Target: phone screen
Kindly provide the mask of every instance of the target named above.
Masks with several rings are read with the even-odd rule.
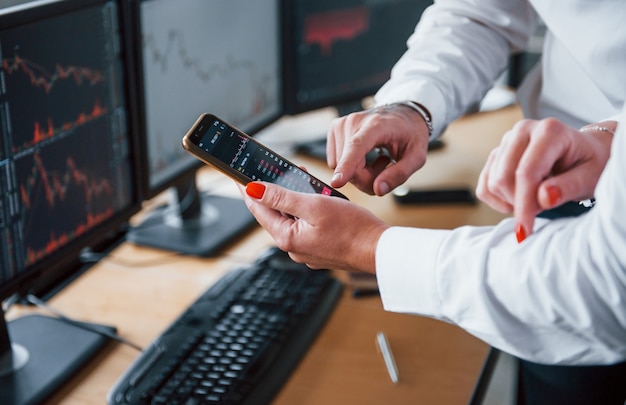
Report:
[[[345,196],[295,165],[238,130],[216,117],[209,115],[197,125],[191,141],[209,155],[240,174],[252,181],[265,181],[274,183],[295,191],[337,196],[345,198]]]

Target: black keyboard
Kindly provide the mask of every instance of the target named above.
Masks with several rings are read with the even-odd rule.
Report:
[[[288,256],[275,248],[249,266],[231,270],[203,294],[138,357],[109,392],[107,398],[107,404],[260,404],[269,403],[284,383],[315,338],[333,309],[342,291],[342,284],[327,271],[311,270],[290,260]]]

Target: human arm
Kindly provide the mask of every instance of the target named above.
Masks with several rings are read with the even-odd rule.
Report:
[[[533,230],[534,218],[539,212],[556,207],[568,201],[588,199],[592,197],[599,177],[609,157],[613,132],[618,124],[615,120],[587,126],[579,130],[571,128],[555,119],[521,120],[503,138],[500,145],[492,151],[479,177],[476,193],[479,198],[497,210],[504,213],[514,213],[518,242],[524,240]]]
[[[344,199],[317,194],[295,192],[271,183],[259,182],[251,182],[241,191],[248,207],[257,220],[271,235],[279,248],[287,252],[295,261],[304,263],[313,268],[330,268],[375,273],[375,252],[378,239],[388,226],[364,208],[356,205]]]
[[[451,0],[439,0],[425,11],[416,27],[415,32],[408,38],[406,51],[394,66],[390,78],[375,95],[376,106],[404,100],[412,100],[422,104],[431,112],[433,124],[433,136],[438,137],[448,124],[463,114],[476,108],[484,96],[507,66],[511,53],[523,50],[536,28],[537,16],[529,2],[517,0],[487,0],[477,1]]]
[[[612,153],[595,191],[598,202],[594,209],[580,217],[555,220],[537,220],[535,231],[524,244],[518,244],[513,235],[514,221],[508,218],[496,226],[474,227],[468,226],[450,230],[389,227],[365,210],[347,201],[326,196],[296,193],[271,184],[250,183],[246,189],[255,197],[244,196],[252,212],[281,248],[288,251],[294,260],[307,263],[312,267],[376,272],[384,308],[390,311],[422,315],[454,323],[493,346],[530,361],[553,364],[608,364],[626,359],[626,253],[626,216],[621,215],[626,197],[626,184],[622,175],[626,170],[626,134],[619,130],[612,143]],[[259,185],[263,188],[263,193],[251,192]]]
[[[536,221],[535,231],[523,244],[518,244],[513,236],[514,220],[508,219],[493,227],[464,227],[453,230],[431,230],[412,228],[388,228],[380,238],[376,254],[378,283],[385,308],[391,311],[424,315],[454,323],[493,346],[524,359],[546,364],[609,364],[626,359],[626,252],[626,216],[622,215],[626,192],[623,174],[626,170],[626,134],[621,130],[615,135],[610,158],[595,190],[597,203],[594,209],[580,217]],[[417,245],[420,253],[414,254]]]
[[[336,171],[330,185],[340,187],[351,181],[360,189],[371,194],[383,195],[404,182],[415,171],[422,167],[425,161],[429,135],[424,119],[417,113],[403,106],[387,108],[397,102],[414,101],[420,103],[433,123],[432,138],[439,136],[448,123],[477,104],[507,65],[510,51],[523,48],[534,27],[534,14],[526,2],[509,0],[505,1],[483,1],[478,3],[462,1],[439,1],[425,12],[414,35],[408,41],[409,48],[394,68],[390,79],[376,95],[376,108],[337,119],[328,131],[328,165]],[[380,160],[375,167],[365,165],[365,155],[375,147],[386,147],[394,164]]]

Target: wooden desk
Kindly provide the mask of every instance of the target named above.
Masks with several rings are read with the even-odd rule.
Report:
[[[379,297],[353,299],[346,291],[323,331],[275,400],[275,404],[467,404],[489,346],[457,327],[427,318],[384,312]],[[220,257],[208,259],[178,256],[167,252],[123,244],[50,301],[54,307],[77,319],[115,325],[122,336],[145,347],[178,316],[197,296],[231,268],[250,261],[273,241],[258,227],[228,249]],[[430,153],[426,167],[408,181],[414,185],[463,184],[473,186],[487,154],[503,134],[521,116],[518,108],[512,107],[495,112],[484,113],[464,118],[450,126],[445,136],[446,148]],[[472,207],[400,207],[389,197],[368,197],[347,185],[345,192],[355,203],[365,205],[390,224],[447,228],[468,224],[482,225],[495,223],[503,217],[482,204]],[[114,344],[49,402],[67,404],[105,404],[106,393],[137,355],[136,350],[122,344]],[[319,116],[287,118],[262,134],[269,141],[281,139],[292,132],[325,131],[329,117],[323,113]],[[381,356],[375,345],[375,335],[379,331],[386,332],[396,358],[401,381],[395,385],[390,381]],[[228,179],[208,169],[202,175],[200,184],[237,196],[239,192]],[[322,163],[294,156],[321,179],[328,180],[330,172]],[[14,306],[7,316],[11,318],[29,310]],[[345,274],[338,272],[336,276],[345,279]]]

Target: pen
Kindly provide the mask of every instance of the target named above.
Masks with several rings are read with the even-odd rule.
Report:
[[[379,331],[377,334],[377,344],[380,349],[384,359],[387,370],[391,379],[394,384],[399,382],[399,376],[396,364],[388,341],[384,333]]]

